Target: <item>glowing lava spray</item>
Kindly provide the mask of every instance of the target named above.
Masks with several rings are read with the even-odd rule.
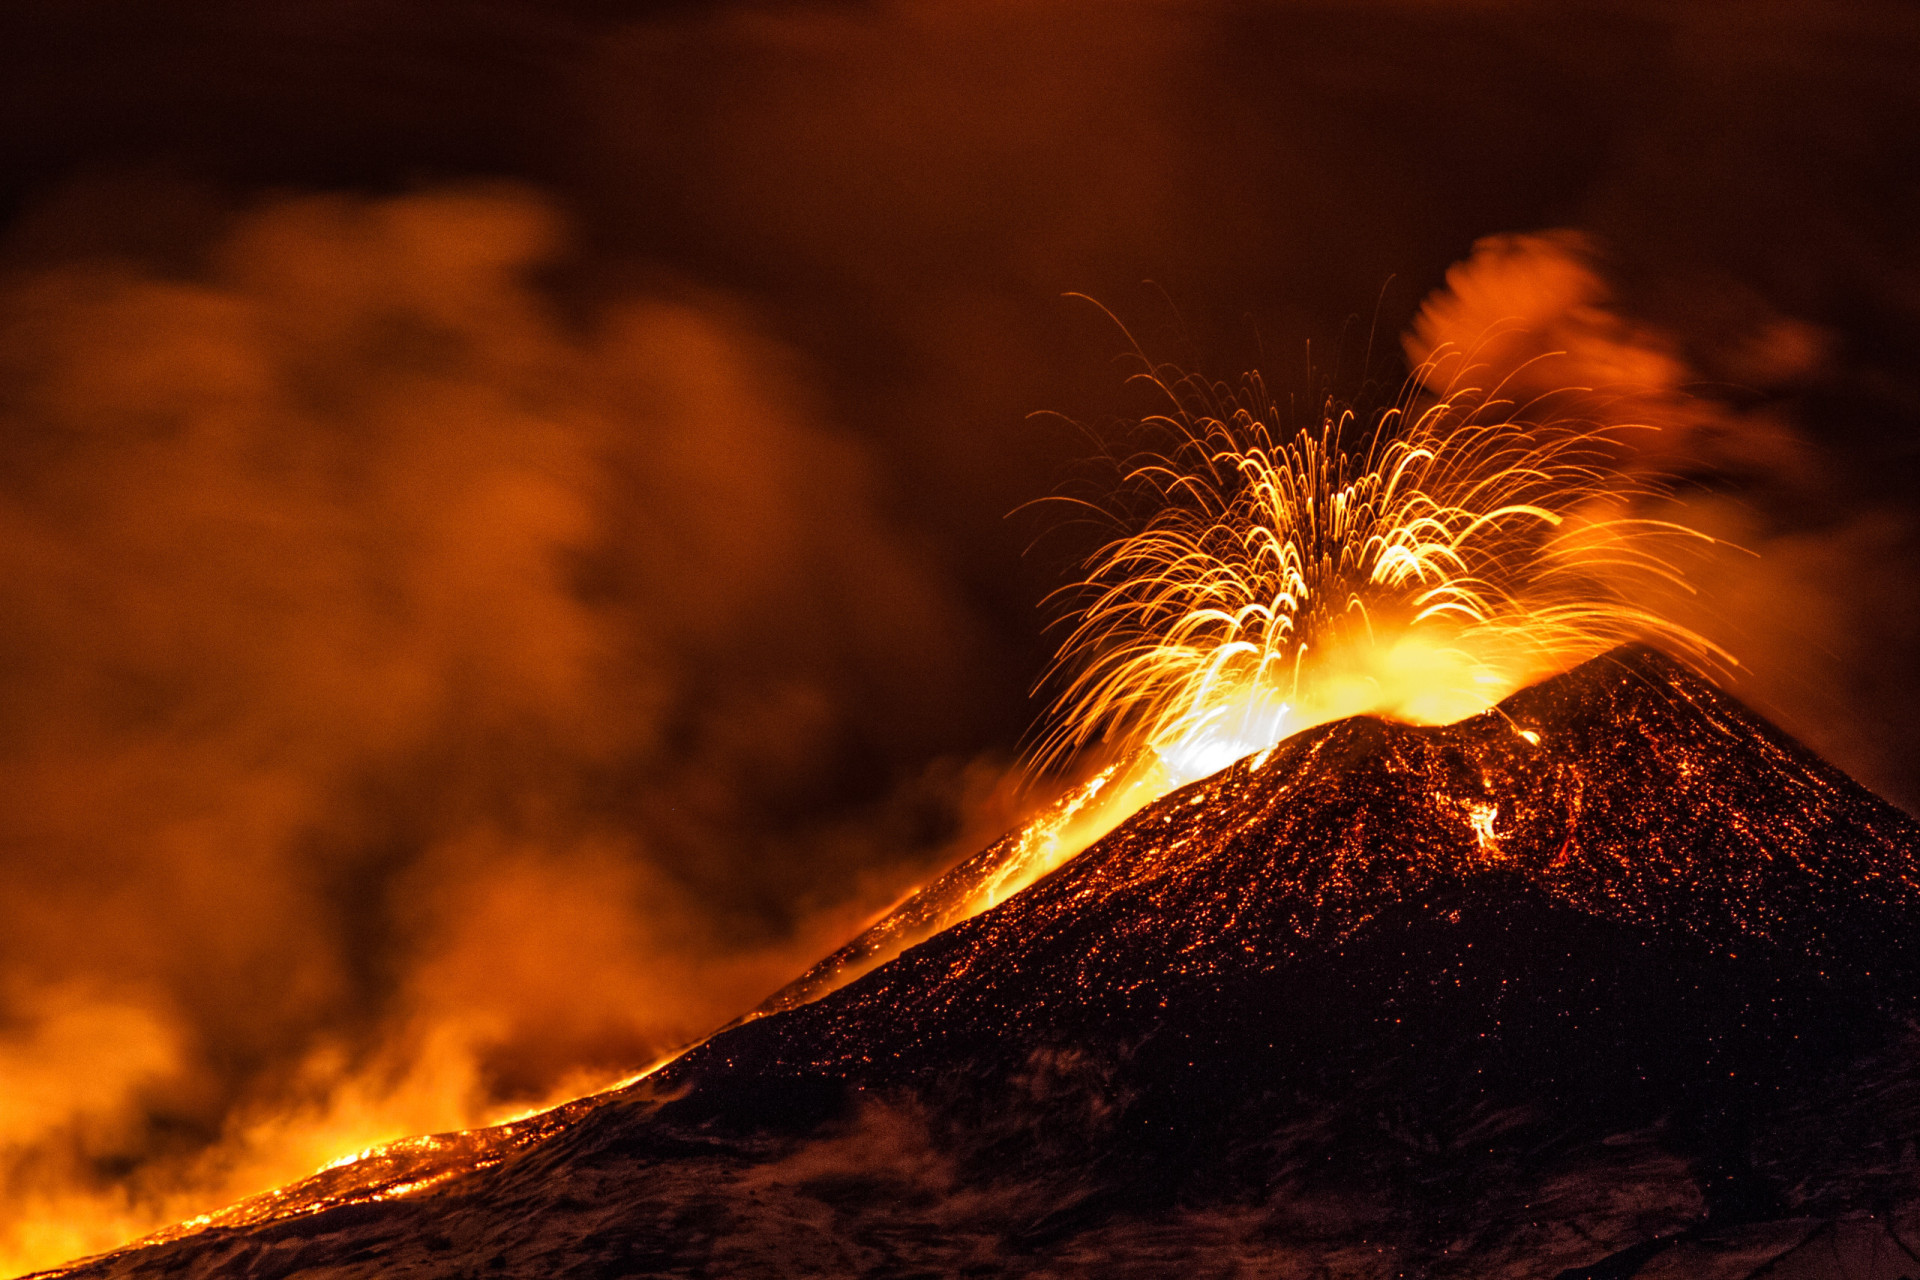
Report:
[[[1074,503],[1118,528],[1065,590],[1067,634],[1049,679],[1059,691],[1046,729],[1028,758],[1033,778],[1076,772],[1085,778],[1000,841],[938,878],[763,1006],[765,1012],[806,1002],[954,923],[1007,900],[1167,793],[1321,723],[1364,712],[1420,724],[1444,724],[1486,711],[1509,694],[1629,640],[1647,640],[1706,669],[1733,664],[1729,655],[1669,617],[1662,604],[1689,590],[1680,564],[1713,540],[1676,522],[1648,516],[1673,497],[1661,476],[1640,464],[1639,438],[1656,428],[1614,421],[1594,393],[1573,388],[1519,404],[1497,382],[1481,387],[1472,354],[1443,347],[1415,371],[1400,402],[1366,422],[1330,403],[1307,429],[1281,430],[1282,413],[1253,374],[1237,390],[1150,364],[1143,375],[1168,406],[1137,424],[1132,452],[1116,460],[1120,482],[1098,501]],[[1493,838],[1491,811],[1474,817],[1483,844]]]
[[[1667,490],[1632,467],[1633,435],[1653,428],[1608,423],[1570,410],[1581,392],[1520,405],[1469,383],[1476,370],[1465,353],[1440,352],[1408,384],[1444,389],[1422,405],[1412,393],[1364,426],[1351,411],[1329,406],[1310,429],[1276,430],[1280,413],[1254,375],[1237,391],[1158,367],[1143,375],[1165,395],[1170,409],[1140,424],[1144,447],[1120,463],[1121,485],[1101,510],[1124,530],[1091,558],[1084,578],[1066,590],[1076,603],[1054,670],[1062,688],[1035,763],[1049,766],[1098,744],[1133,772],[1150,765],[1176,787],[1316,724],[1367,711],[1414,723],[1447,723],[1485,710],[1510,692],[1630,639],[1648,639],[1710,666],[1731,659],[1661,613],[1657,602],[1687,588],[1678,564],[1687,549],[1710,540],[1680,524],[1636,514]]]

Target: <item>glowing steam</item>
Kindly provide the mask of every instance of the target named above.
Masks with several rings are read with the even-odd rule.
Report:
[[[626,1075],[756,1001],[899,891],[960,785],[933,767],[869,798],[834,791],[883,744],[939,758],[946,691],[960,688],[969,622],[942,574],[878,508],[865,448],[812,414],[793,352],[717,296],[694,302],[632,292],[562,322],[539,276],[563,257],[567,223],[537,192],[485,187],[376,199],[305,195],[265,201],[212,228],[192,269],[60,260],[0,279],[0,584],[0,705],[0,1276],[38,1269],[210,1211],[385,1140],[489,1122]]]

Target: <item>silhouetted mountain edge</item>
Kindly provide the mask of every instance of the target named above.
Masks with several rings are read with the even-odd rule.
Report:
[[[1360,717],[1316,728],[1160,800],[1049,877],[826,997],[725,1031],[634,1087],[498,1134],[459,1136],[421,1159],[282,1198],[271,1221],[232,1225],[82,1266],[72,1275],[389,1275],[1162,1274],[1169,1269],[1370,1276],[1746,1276],[1824,1250],[1888,1279],[1920,1270],[1906,1250],[1920,1229],[1920,827],[1711,684],[1655,650],[1632,645],[1516,694],[1482,717],[1431,729]]]

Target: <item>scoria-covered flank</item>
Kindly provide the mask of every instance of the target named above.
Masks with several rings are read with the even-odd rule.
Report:
[[[155,1243],[71,1268],[70,1277],[1189,1275],[1388,1277],[1920,1277],[1920,827],[1655,650],[1627,647],[1509,697],[1492,711],[1446,727],[1413,727],[1364,716],[1325,725],[1163,798],[1047,878],[826,996],[728,1029],[636,1085],[501,1129],[417,1141],[335,1170]]]

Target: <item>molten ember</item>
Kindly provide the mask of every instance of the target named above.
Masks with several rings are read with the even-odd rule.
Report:
[[[1146,375],[1170,406],[1143,425],[1156,443],[1127,461],[1110,513],[1129,530],[1097,552],[1077,590],[1083,601],[1056,664],[1066,683],[1038,760],[1045,765],[1102,743],[1164,775],[1166,788],[1194,781],[1303,729],[1363,712],[1419,724],[1446,724],[1483,711],[1518,688],[1636,637],[1709,662],[1726,656],[1650,604],[1684,588],[1675,553],[1707,538],[1676,524],[1633,514],[1664,491],[1657,479],[1633,472],[1631,435],[1649,428],[1599,422],[1545,402],[1519,406],[1472,382],[1479,369],[1466,353],[1442,351],[1408,385],[1443,388],[1425,405],[1411,396],[1363,430],[1352,411],[1329,408],[1315,427],[1284,433],[1257,376],[1239,394],[1159,368]]]

